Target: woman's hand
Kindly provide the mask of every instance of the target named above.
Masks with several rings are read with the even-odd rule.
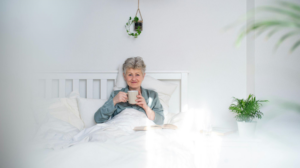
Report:
[[[155,112],[149,107],[148,106],[146,103],[146,102],[143,96],[142,97],[140,90],[139,93],[137,96],[136,104],[144,109],[148,118],[148,119],[153,120],[155,119]]]
[[[146,103],[146,102],[143,96],[142,97],[140,90],[137,96],[136,102],[138,102],[135,104],[141,107],[146,111],[146,110],[148,106]]]
[[[113,98],[113,102],[115,106],[117,103],[123,102],[127,102],[128,99],[127,94],[128,93],[122,92],[121,91]]]

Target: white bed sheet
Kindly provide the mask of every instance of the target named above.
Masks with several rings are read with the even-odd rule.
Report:
[[[152,121],[148,120],[145,114],[133,109],[126,109],[123,112],[104,124],[100,124],[90,128],[80,131],[75,129],[71,126],[58,120],[50,119],[39,129],[34,144],[40,148],[49,148],[52,150],[35,150],[28,155],[26,159],[31,168],[79,168],[85,167],[90,168],[98,167],[113,168],[150,168],[154,167],[175,168],[182,168],[186,167],[191,168],[195,167],[194,156],[195,143],[188,132],[176,130],[157,130],[141,132],[135,132],[131,129],[136,126],[149,125],[155,124]]]

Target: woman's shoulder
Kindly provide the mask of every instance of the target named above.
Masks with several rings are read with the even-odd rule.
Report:
[[[147,89],[143,88],[144,91],[149,95],[153,95],[157,96],[158,94],[155,90],[149,89]]]

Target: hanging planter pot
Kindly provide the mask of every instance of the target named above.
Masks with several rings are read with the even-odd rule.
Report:
[[[143,21],[141,20],[142,21],[138,20],[140,21],[135,22],[134,26],[134,30],[137,31],[140,26],[140,28],[141,32],[143,29]]]
[[[139,7],[136,13],[135,17],[137,17],[138,11],[141,18],[141,20],[134,20],[135,23],[134,28],[135,31],[139,30],[142,31],[143,29],[143,20]]]
[[[143,30],[143,21],[141,13],[139,7],[139,0],[138,3],[138,8],[135,16],[134,19],[131,18],[131,16],[125,26],[127,34],[130,36],[132,36],[136,38],[140,35],[142,30]],[[131,26],[134,22],[134,31],[137,31],[135,32],[131,32],[130,30]],[[141,21],[137,15],[139,14],[137,13],[139,13],[141,19]]]

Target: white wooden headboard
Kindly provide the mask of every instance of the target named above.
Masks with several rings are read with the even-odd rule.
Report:
[[[33,86],[33,91],[34,97],[38,97],[39,93],[39,81],[43,80],[45,84],[44,91],[44,98],[53,98],[52,90],[53,90],[52,82],[55,80],[58,82],[58,97],[62,98],[66,96],[66,81],[72,81],[72,91],[80,91],[80,80],[86,80],[86,98],[94,98],[93,95],[94,90],[93,81],[96,80],[100,80],[100,94],[99,99],[107,99],[109,94],[108,93],[108,81],[112,81],[115,83],[118,71],[101,72],[95,71],[85,71],[83,72],[45,72],[36,74]],[[188,110],[188,71],[147,71],[146,74],[155,78],[159,80],[167,81],[168,82],[177,81],[180,85],[178,89],[180,113],[181,112]]]

